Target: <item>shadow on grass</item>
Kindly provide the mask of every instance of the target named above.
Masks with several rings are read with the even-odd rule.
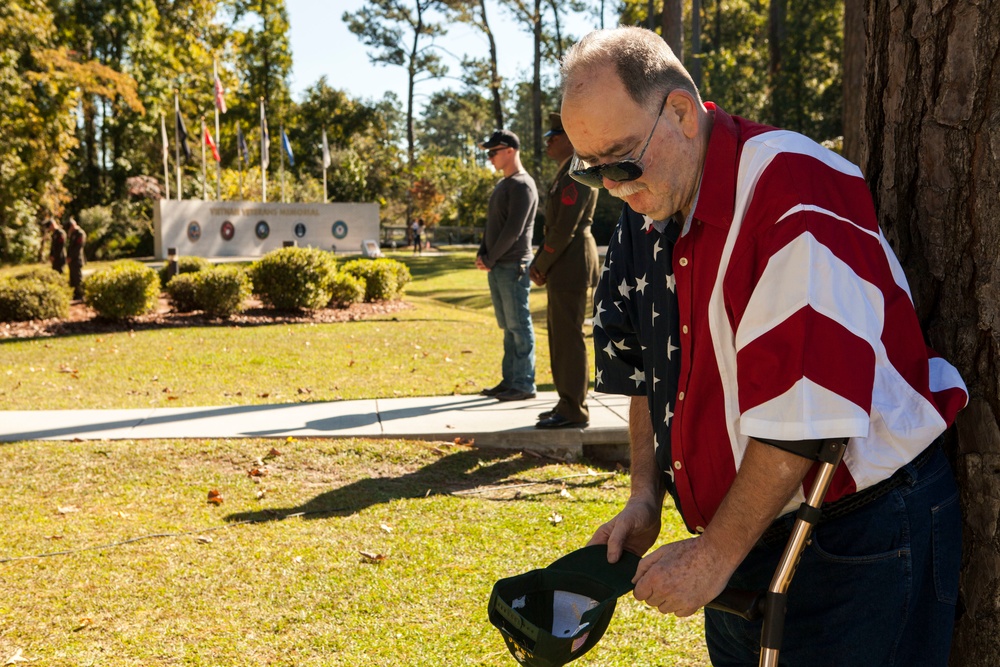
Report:
[[[350,515],[375,505],[406,498],[412,499],[447,494],[492,485],[549,462],[515,455],[514,450],[486,449],[473,449],[446,455],[414,472],[396,477],[367,478],[324,492],[298,506],[230,514],[224,518],[228,522],[255,522],[278,521],[293,517],[318,519]]]

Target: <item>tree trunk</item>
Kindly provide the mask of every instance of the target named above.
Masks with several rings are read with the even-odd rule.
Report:
[[[960,413],[948,449],[959,481],[964,517],[962,595],[964,610],[957,623],[951,664],[966,667],[993,667],[1000,663],[1000,535],[1000,436],[998,382],[1000,363],[1000,200],[996,194],[1000,180],[1000,0],[948,3],[931,0],[866,0],[866,30],[869,37],[865,73],[864,139],[862,161],[885,233],[906,270],[917,310],[931,345],[957,366],[970,389],[970,406]]]
[[[542,157],[541,77],[541,57],[542,31],[541,0],[534,0],[533,26],[534,44],[534,57],[532,93],[533,162],[533,175],[537,177],[541,169]]]
[[[490,63],[491,81],[489,85],[492,101],[492,106],[496,129],[504,129],[504,116],[501,95],[501,79],[498,73],[497,49],[495,39],[488,23],[485,0],[480,0],[480,9],[482,21],[482,28],[488,38],[490,55]]]
[[[701,0],[691,0],[691,48],[689,60],[690,65],[689,70],[696,86],[701,88]]]
[[[771,0],[769,8],[769,21],[768,25],[769,45],[769,58],[768,83],[770,90],[770,115],[769,122],[779,127],[784,127],[785,109],[784,101],[788,96],[782,92],[783,83],[781,79],[782,59],[782,49],[785,38],[786,30],[787,0]]]
[[[681,0],[664,0],[664,6],[662,24],[662,35],[667,44],[678,58],[683,60],[683,19],[682,4]]]
[[[842,126],[843,144],[842,153],[849,161],[859,164],[861,160],[862,126],[864,95],[865,41],[865,0],[844,0],[844,33],[842,63]]]

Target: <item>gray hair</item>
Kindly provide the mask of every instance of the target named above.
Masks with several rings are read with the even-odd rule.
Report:
[[[561,63],[562,93],[564,98],[574,81],[603,66],[613,65],[629,96],[639,105],[651,107],[660,102],[667,91],[681,89],[690,93],[700,105],[701,98],[691,76],[663,39],[654,32],[643,28],[626,26],[613,29],[596,30],[586,35],[567,52]]]

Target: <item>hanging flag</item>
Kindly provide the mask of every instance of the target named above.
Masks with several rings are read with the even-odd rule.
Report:
[[[165,124],[165,116],[161,113],[161,131],[162,145],[163,159],[165,163],[168,161],[169,152],[169,148],[166,129]]]
[[[324,128],[322,136],[323,165],[324,169],[329,168],[331,164],[331,158],[328,144],[327,135]]]
[[[247,143],[241,129],[241,124],[237,122],[237,150],[239,159],[245,163],[249,163],[249,156]]]
[[[227,110],[226,104],[224,98],[224,90],[217,73],[216,73],[214,78],[215,98],[215,104],[220,113],[225,114]]]
[[[221,160],[217,147],[211,136],[209,129],[206,126],[204,133],[204,139],[205,145],[209,147],[216,162],[220,162]]]
[[[186,160],[190,160],[191,156],[190,149],[187,142],[188,140],[188,134],[182,118],[178,110],[176,112],[176,126],[179,138],[179,142],[181,149],[183,152]]]
[[[282,145],[287,156],[289,160],[289,165],[294,167],[294,157],[291,145],[288,137],[286,133],[282,127],[281,131],[282,137]]]

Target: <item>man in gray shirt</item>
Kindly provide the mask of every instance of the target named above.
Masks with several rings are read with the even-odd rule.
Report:
[[[481,145],[496,170],[503,173],[504,178],[497,184],[490,198],[485,234],[476,259],[476,267],[488,272],[488,282],[497,321],[504,334],[503,342],[502,379],[496,386],[482,390],[482,394],[503,401],[525,400],[535,398],[535,341],[529,305],[530,279],[528,266],[532,258],[531,240],[538,199],[535,182],[522,166],[519,155],[520,142],[516,134],[508,130],[497,130]]]

